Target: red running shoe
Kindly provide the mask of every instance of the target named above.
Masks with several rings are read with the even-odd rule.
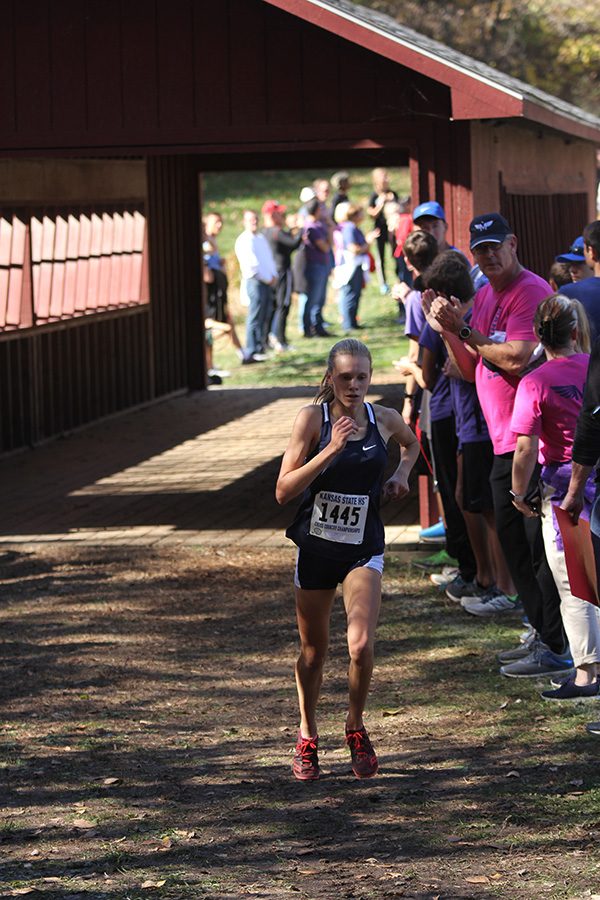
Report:
[[[301,781],[316,780],[320,777],[320,771],[318,757],[318,736],[307,738],[304,738],[299,731],[293,760],[292,771],[296,779]]]
[[[352,770],[357,778],[368,778],[374,776],[378,770],[378,760],[368,735],[364,727],[359,730],[353,731],[346,730],[346,741],[350,749],[352,760]]]

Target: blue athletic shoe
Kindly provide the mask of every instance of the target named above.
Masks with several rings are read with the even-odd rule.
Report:
[[[419,540],[428,543],[437,543],[445,541],[445,534],[446,536],[445,527],[443,521],[440,519],[438,523],[420,531],[419,536]]]

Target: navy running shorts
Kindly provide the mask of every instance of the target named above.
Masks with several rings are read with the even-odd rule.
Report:
[[[335,589],[337,585],[343,582],[350,571],[363,567],[372,569],[382,574],[384,565],[384,558],[383,554],[367,557],[354,561],[337,561],[299,549],[297,556],[294,583],[296,587],[307,590],[316,590]]]

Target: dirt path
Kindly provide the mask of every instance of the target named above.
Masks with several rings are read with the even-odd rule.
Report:
[[[516,638],[519,622],[492,624],[473,621],[389,556],[368,725],[381,759],[381,776],[363,783],[352,778],[343,741],[346,659],[341,605],[336,606],[319,729],[326,775],[319,784],[297,784],[289,775],[297,715],[292,673],[296,641],[290,590],[293,555],[291,549],[220,551],[198,548],[65,548],[3,555],[0,590],[2,625],[1,898],[37,892],[56,900],[134,898],[304,898],[310,900],[386,898],[587,898],[599,894],[600,784],[595,768],[600,745],[584,735],[581,723],[598,716],[598,709],[547,710],[531,684],[500,682],[492,651]]]

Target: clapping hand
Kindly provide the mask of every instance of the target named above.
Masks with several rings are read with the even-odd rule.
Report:
[[[452,296],[448,299],[435,293],[432,289],[428,289],[422,293],[421,303],[428,323],[438,334],[447,331],[457,334],[464,324],[462,316],[461,303],[456,297]]]

